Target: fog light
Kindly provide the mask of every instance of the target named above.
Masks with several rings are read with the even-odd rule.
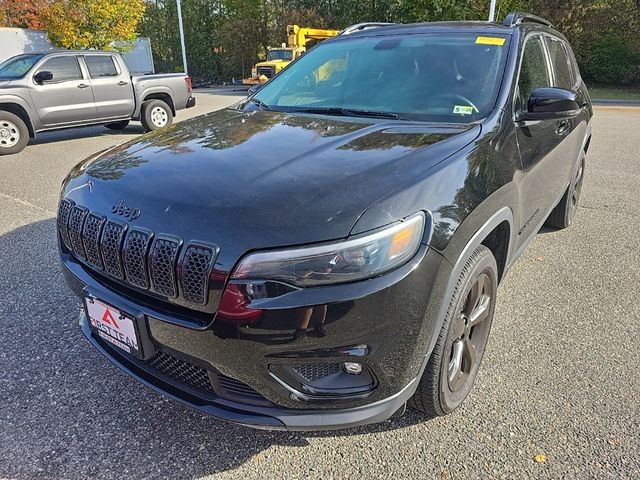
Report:
[[[358,363],[352,362],[344,362],[343,367],[346,373],[353,375],[358,375],[362,373],[362,365]]]

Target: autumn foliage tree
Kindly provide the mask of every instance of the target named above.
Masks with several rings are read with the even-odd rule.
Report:
[[[43,13],[45,13],[49,4],[49,0],[0,0],[0,26],[35,29],[41,30],[46,28],[43,21]]]
[[[52,0],[50,5],[45,14],[45,20],[50,40],[57,46],[70,49],[87,49],[92,48],[106,50],[117,48],[112,45],[113,41],[130,42],[135,41],[137,27],[144,13],[146,4],[144,0]]]

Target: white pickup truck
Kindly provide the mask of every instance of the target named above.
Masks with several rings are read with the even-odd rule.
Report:
[[[34,53],[17,55],[0,64],[0,156],[20,152],[38,132],[63,128],[100,124],[115,130],[125,129],[130,120],[139,120],[148,132],[171,124],[177,110],[193,107],[195,103],[190,77],[184,74],[162,74],[131,76],[125,63],[119,54],[112,52],[88,51],[55,51],[44,53]]]

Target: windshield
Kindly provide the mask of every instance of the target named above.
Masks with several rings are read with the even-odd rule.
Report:
[[[393,114],[395,118],[449,122],[470,122],[484,117],[493,109],[502,77],[508,46],[508,38],[503,36],[481,36],[471,33],[424,34],[364,37],[325,42],[307,53],[262,88],[253,98],[253,103],[267,109],[287,111],[331,111],[346,115],[351,111],[364,115],[368,113]]]
[[[274,49],[269,51],[267,57],[267,61],[280,60],[291,61],[293,58],[293,50]]]
[[[17,79],[22,77],[45,55],[41,54],[26,54],[12,57],[0,64],[0,78],[5,79]]]

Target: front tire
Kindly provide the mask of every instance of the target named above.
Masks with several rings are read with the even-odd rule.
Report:
[[[25,123],[21,118],[14,114],[6,111],[0,111],[0,155],[6,155],[18,153],[24,149],[28,143],[29,139],[29,132]]]
[[[474,383],[487,343],[494,313],[498,280],[498,273],[495,258],[489,249],[481,244],[467,261],[459,277],[453,293],[449,299],[449,305],[443,326],[417,389],[409,404],[424,413],[430,418],[445,415],[457,408],[467,397]]]
[[[153,131],[171,125],[173,120],[173,115],[170,106],[164,101],[158,99],[154,99],[145,102],[142,104],[141,117],[141,122],[146,132],[147,131]]]
[[[572,224],[576,214],[582,189],[585,167],[585,156],[583,155],[579,163],[578,168],[573,177],[564,195],[558,205],[551,212],[545,223],[546,226],[556,229],[563,229],[568,227]]]

